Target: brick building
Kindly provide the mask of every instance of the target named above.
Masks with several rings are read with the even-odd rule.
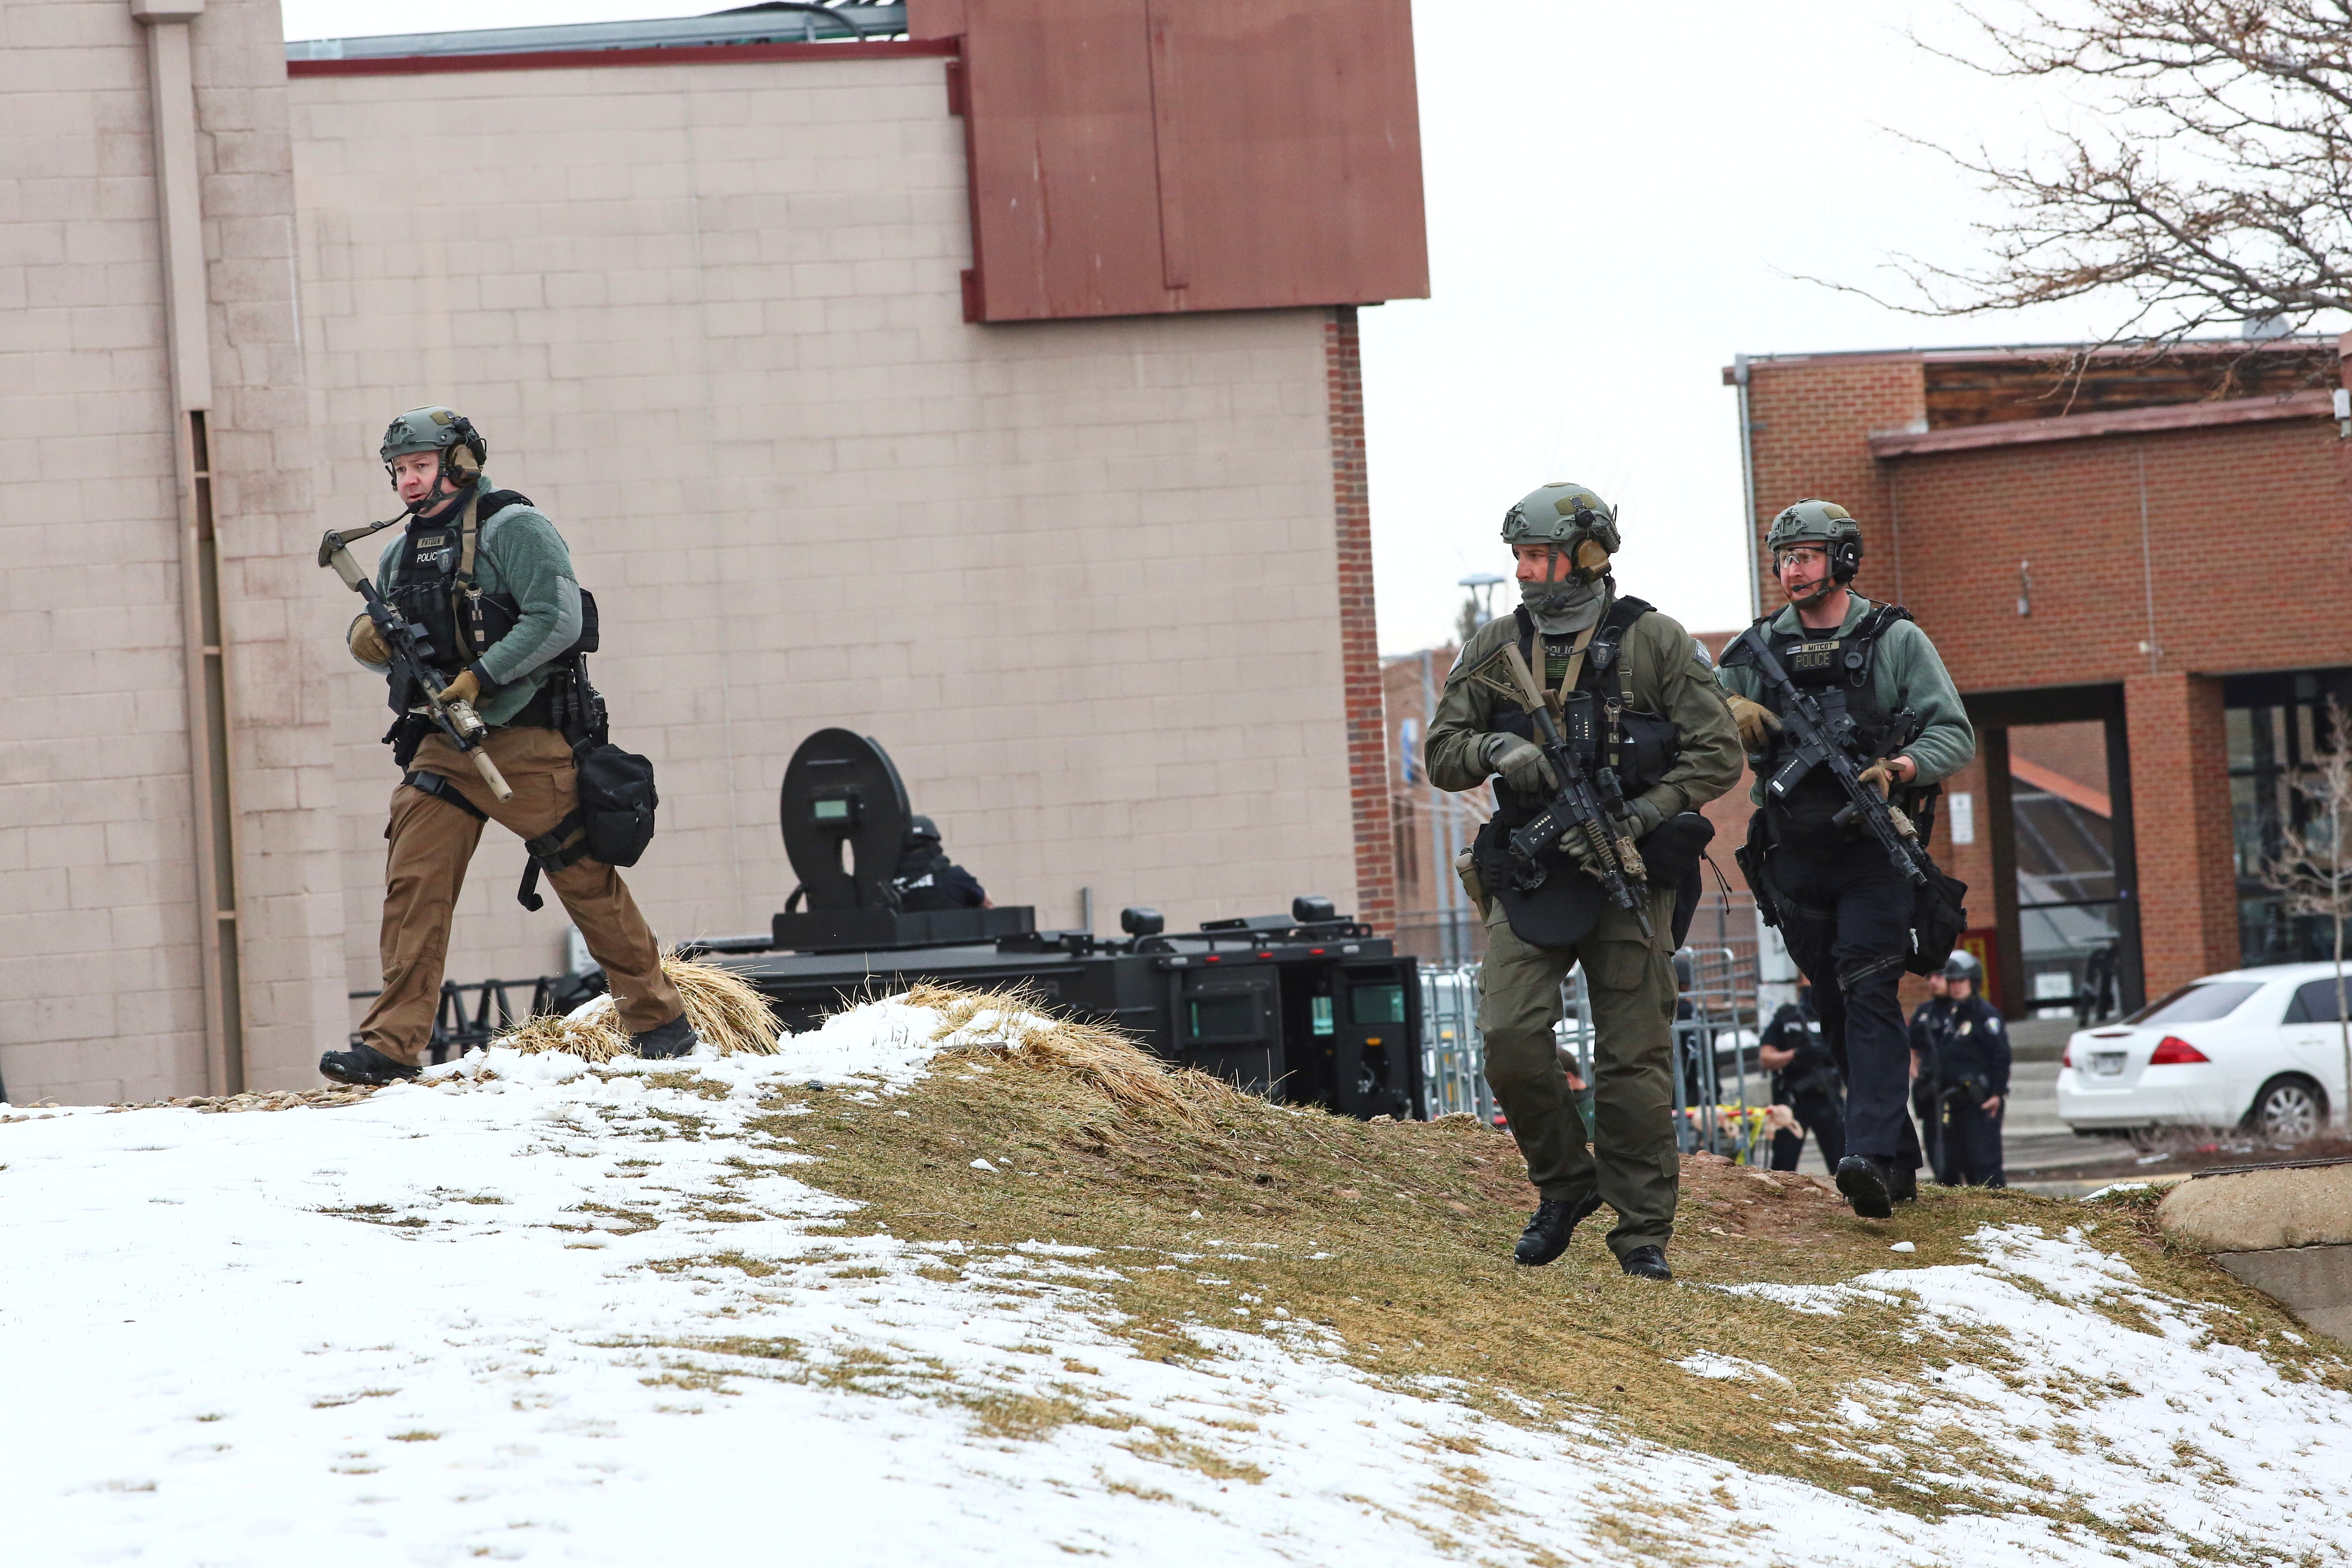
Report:
[[[2329,692],[2352,699],[2352,603],[2341,589],[2352,554],[2352,446],[2332,413],[2344,348],[2333,340],[2198,342],[2157,356],[2123,349],[2089,353],[2074,374],[2064,348],[1744,356],[1724,374],[1740,391],[1761,606],[1781,603],[1760,547],[1773,513],[1806,495],[1839,500],[1862,521],[1866,545],[1859,589],[1907,605],[1937,642],[1979,727],[1979,761],[1951,782],[1936,848],[1965,881],[2003,1005],[2014,1014],[2063,999],[2097,948],[2114,949],[2126,1005],[2218,968],[2303,956],[2317,934],[2288,920],[2249,872],[2298,806],[2284,777],[2325,735],[2317,713]]]
[[[1426,292],[1409,27],[1405,3],[990,0],[398,39],[287,46],[266,0],[57,0],[0,9],[0,298],[7,303],[8,746],[0,773],[0,1077],[15,1100],[100,1100],[303,1083],[374,983],[387,763],[382,689],[341,653],[351,599],[312,560],[319,531],[387,515],[374,442],[393,411],[451,402],[483,426],[494,480],[530,495],[565,531],[606,628],[596,668],[623,741],[661,769],[662,837],[629,880],[667,938],[761,930],[791,889],[773,805],[784,760],[810,730],[841,723],[881,738],[961,861],[1048,926],[1146,901],[1180,921],[1276,909],[1312,890],[1386,923],[1393,897],[1354,323],[1358,305]],[[563,918],[513,904],[520,848],[493,831],[460,907],[452,979],[560,969]]]

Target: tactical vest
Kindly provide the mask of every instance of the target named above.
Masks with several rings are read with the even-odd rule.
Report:
[[[1631,674],[1624,667],[1622,639],[1633,625],[1655,607],[1637,597],[1618,597],[1595,630],[1572,690],[1563,701],[1563,734],[1588,771],[1605,766],[1615,770],[1624,795],[1630,800],[1658,783],[1679,757],[1679,731],[1670,719],[1633,707]],[[1540,670],[1547,690],[1557,690],[1567,673],[1576,637],[1542,635],[1523,605],[1515,611],[1519,645],[1531,670]],[[1514,790],[1497,777],[1495,787],[1498,816],[1511,828],[1525,826],[1550,803],[1547,797]],[[1538,739],[1531,716],[1521,704],[1499,697],[1490,711],[1486,728],[1533,741]],[[1540,660],[1535,655],[1538,639],[1544,645]]]
[[[530,505],[528,499],[514,491],[496,491],[465,499],[432,521],[413,518],[406,525],[385,597],[402,616],[423,630],[432,647],[432,665],[444,685],[514,627],[520,618],[520,605],[510,594],[484,595],[467,566],[467,531],[473,519],[487,520],[510,505]],[[389,704],[402,713],[420,699],[415,693],[394,690]]]
[[[1830,635],[1798,626],[1794,631],[1770,633],[1768,643],[1794,684],[1813,693],[1827,710],[1840,705],[1855,724],[1855,740],[1863,753],[1857,762],[1879,757],[1894,734],[1889,713],[1876,697],[1874,676],[1878,645],[1894,624],[1914,618],[1900,605],[1876,605],[1849,631]],[[1832,849],[1847,840],[1848,831],[1832,821],[1848,804],[1843,788],[1826,767],[1814,767],[1784,799],[1768,795],[1766,809],[1774,840],[1804,848]],[[1780,766],[1794,742],[1788,731],[1775,731],[1762,773],[1768,775]],[[1737,645],[1725,655],[1727,664],[1753,665],[1743,645]],[[1761,696],[1769,707],[1770,693]]]

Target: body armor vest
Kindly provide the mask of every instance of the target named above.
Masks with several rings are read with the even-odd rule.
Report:
[[[1574,689],[1563,700],[1562,732],[1589,773],[1604,766],[1615,769],[1624,795],[1631,800],[1660,781],[1679,757],[1679,731],[1671,720],[1631,706],[1630,683],[1622,668],[1622,637],[1637,620],[1654,610],[1648,603],[1628,595],[1616,600],[1594,632]],[[1576,637],[1542,635],[1524,607],[1515,611],[1521,650],[1549,689],[1556,690],[1566,673]],[[1550,804],[1548,797],[1514,790],[1498,778],[1494,783],[1498,815],[1510,828],[1524,826]],[[1535,741],[1538,738],[1532,719],[1523,705],[1499,698],[1490,710],[1487,729]],[[1541,659],[1534,653],[1537,641],[1543,643]]]
[[[462,500],[432,521],[413,518],[406,525],[385,598],[399,614],[424,632],[432,647],[432,666],[444,685],[515,626],[520,617],[520,606],[510,595],[482,595],[470,576],[460,573],[467,501]],[[474,513],[484,521],[510,505],[530,503],[512,491],[495,491],[479,497]],[[402,713],[420,699],[416,693],[395,690],[389,695],[392,708]]]
[[[1877,759],[1895,737],[1891,717],[1875,694],[1874,676],[1877,645],[1893,623],[1913,619],[1902,606],[1881,605],[1843,635],[1804,629],[1771,634],[1769,644],[1794,684],[1812,693],[1829,713],[1840,708],[1853,721],[1860,763]],[[1815,767],[1784,800],[1768,795],[1766,808],[1775,840],[1811,849],[1832,849],[1847,841],[1848,832],[1832,821],[1848,804],[1842,787],[1825,767]],[[1768,775],[1783,762],[1793,739],[1785,731],[1775,731],[1762,773]]]

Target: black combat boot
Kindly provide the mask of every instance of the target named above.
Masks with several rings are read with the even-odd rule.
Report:
[[[683,1058],[691,1054],[697,1038],[685,1015],[681,1015],[656,1028],[632,1035],[631,1043],[634,1053],[645,1059],[661,1059]]]
[[[1538,1267],[1552,1263],[1567,1248],[1577,1226],[1601,1205],[1596,1192],[1578,1200],[1543,1200],[1532,1214],[1515,1248],[1515,1259],[1523,1266]]]
[[[1918,1177],[1917,1167],[1894,1169],[1890,1173],[1889,1195],[1892,1203],[1899,1204],[1916,1202],[1917,1197]]]
[[[323,1077],[335,1082],[352,1086],[373,1087],[417,1079],[421,1068],[401,1063],[363,1044],[355,1044],[345,1050],[323,1054],[318,1068]]]
[[[1838,1163],[1835,1178],[1839,1191],[1849,1200],[1853,1213],[1860,1217],[1884,1219],[1891,1216],[1895,1182],[1886,1161],[1870,1156],[1850,1153]]]
[[[1669,1281],[1674,1278],[1664,1258],[1663,1248],[1654,1244],[1632,1248],[1619,1259],[1622,1272],[1629,1276],[1661,1281]]]

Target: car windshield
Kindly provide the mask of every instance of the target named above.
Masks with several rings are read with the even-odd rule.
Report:
[[[2259,982],[2196,982],[2180,988],[2122,1021],[2131,1025],[2175,1025],[2205,1022],[2224,1018],[2262,987]]]

